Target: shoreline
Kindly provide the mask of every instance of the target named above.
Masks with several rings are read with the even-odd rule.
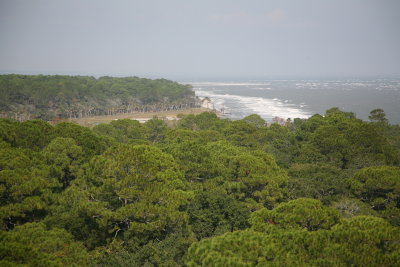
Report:
[[[181,115],[188,115],[192,114],[196,115],[205,112],[212,112],[216,113],[218,117],[222,116],[216,111],[211,109],[205,108],[189,108],[191,109],[176,110],[153,112],[133,113],[113,115],[107,115],[88,117],[67,119],[62,121],[64,121],[76,123],[82,126],[92,127],[99,124],[104,123],[109,123],[114,120],[122,119],[126,119],[137,120],[140,122],[144,122],[153,118],[154,117],[168,121],[174,121],[179,119],[178,116]]]

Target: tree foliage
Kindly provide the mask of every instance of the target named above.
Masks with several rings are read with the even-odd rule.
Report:
[[[158,110],[186,108],[196,106],[196,100],[190,85],[184,85],[164,79],[153,80],[135,77],[118,78],[114,77],[103,77],[97,78],[86,76],[69,76],[55,75],[51,76],[41,75],[0,75],[0,111],[3,116],[13,118],[22,121],[35,118],[50,120],[57,117],[66,118],[84,117],[96,115],[106,115],[131,112],[154,111]]]
[[[120,120],[98,125],[91,129],[65,122],[54,125],[38,120],[20,122],[8,119],[0,119],[0,210],[1,221],[0,242],[0,265],[65,266],[288,266],[395,266],[400,260],[399,235],[400,215],[400,127],[378,119],[368,122],[357,119],[355,114],[332,108],[323,116],[317,114],[307,119],[287,120],[285,125],[267,124],[256,114],[237,121],[221,119],[213,113],[183,116],[176,125],[167,125],[164,121],[154,118],[143,124],[132,120]],[[92,86],[101,92],[110,86],[119,97],[126,98],[133,92],[129,87],[136,79],[126,81],[110,78],[91,79],[79,78],[88,84],[61,84],[68,79],[58,77],[59,86],[66,86],[65,99],[71,99]],[[164,97],[157,88],[170,83],[161,80],[154,89],[149,89],[151,82],[142,84],[147,91],[141,95],[148,105]],[[382,115],[380,111],[372,114]]]
[[[390,225],[382,219],[374,217],[364,217],[360,216],[349,220],[344,220],[340,223],[335,225],[331,230],[320,230],[311,232],[299,230],[280,230],[270,233],[259,232],[251,230],[237,231],[200,241],[192,244],[188,251],[186,262],[188,266],[282,266],[286,265],[297,266],[394,266],[398,263],[400,248],[398,242],[400,235],[398,229]]]
[[[365,168],[359,171],[348,181],[353,194],[361,200],[369,205],[373,209],[380,212],[387,219],[397,225],[400,225],[400,167],[380,166],[378,167],[373,167]]]
[[[16,227],[13,231],[0,233],[0,265],[5,266],[14,266],[17,264],[23,266],[89,266],[89,255],[81,244],[74,241],[71,235],[63,229],[54,229],[50,230],[46,229],[45,225],[41,223],[27,223],[23,225]]]

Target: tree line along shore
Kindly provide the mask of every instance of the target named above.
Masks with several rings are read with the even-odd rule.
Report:
[[[154,80],[135,77],[126,77],[122,78],[112,77],[104,77],[96,78],[88,76],[36,75],[13,75],[0,75],[0,117],[7,118],[12,118],[19,121],[23,121],[31,119],[41,119],[49,121],[61,119],[74,119],[97,116],[113,116],[127,114],[176,111],[201,107],[201,101],[195,95],[190,85],[184,85],[164,79],[158,79]]]

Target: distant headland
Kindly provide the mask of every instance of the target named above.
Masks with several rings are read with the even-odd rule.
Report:
[[[209,98],[202,99],[196,96],[191,85],[183,84],[164,79],[150,79],[135,77],[103,77],[97,78],[89,76],[38,75],[37,75],[0,75],[0,90],[2,97],[0,101],[0,118],[10,118],[20,121],[39,119],[56,122],[69,120],[78,122],[109,121],[120,118],[146,119],[154,116],[168,118],[175,118],[179,114],[196,114],[208,110],[213,110],[213,105]]]

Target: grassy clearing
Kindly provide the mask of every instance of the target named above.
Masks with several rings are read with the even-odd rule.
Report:
[[[159,119],[172,120],[177,119],[178,115],[199,114],[203,112],[211,112],[211,110],[206,108],[193,108],[189,109],[183,110],[178,110],[159,112],[132,113],[128,114],[122,114],[106,116],[97,116],[80,118],[68,119],[67,121],[73,122],[86,127],[92,127],[101,123],[108,123],[114,120],[121,119],[130,119],[137,120],[141,121],[153,118],[154,117],[158,117]]]

